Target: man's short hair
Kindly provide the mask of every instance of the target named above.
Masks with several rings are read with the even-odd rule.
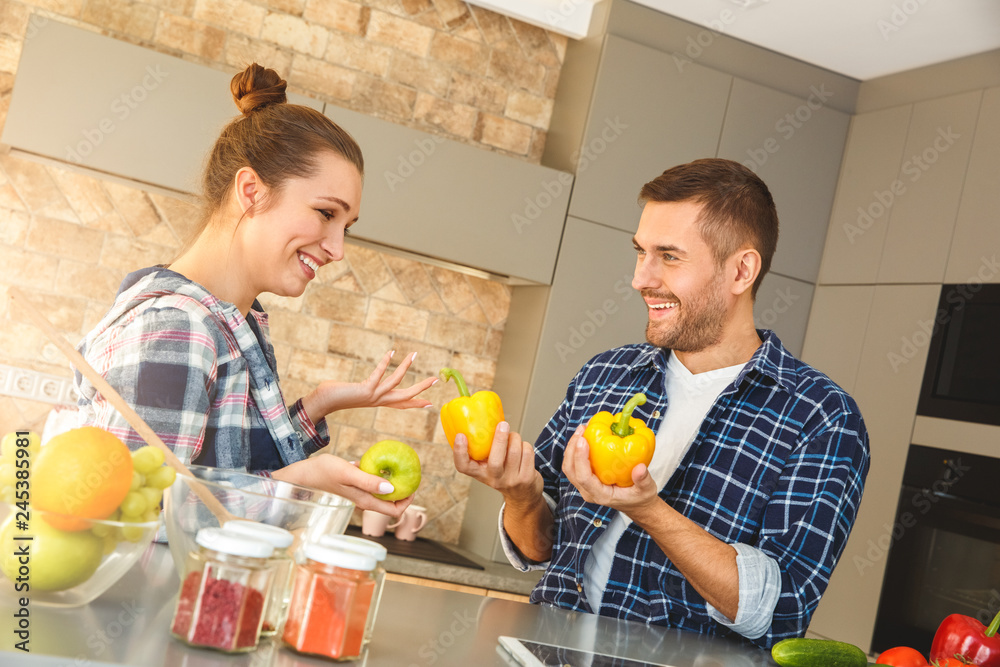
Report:
[[[735,252],[746,247],[754,248],[761,255],[761,270],[752,287],[754,298],[764,276],[768,272],[778,239],[778,217],[772,196],[765,183],[752,171],[738,162],[715,158],[708,158],[673,167],[643,186],[639,196],[640,203],[693,201],[703,206],[698,225],[702,237],[711,249],[719,267]]]

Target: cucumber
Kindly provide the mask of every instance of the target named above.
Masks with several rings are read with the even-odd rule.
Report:
[[[868,660],[866,654],[857,646],[847,643],[832,640],[801,638],[789,638],[781,641],[774,645],[771,652],[773,660],[781,667],[868,667]]]

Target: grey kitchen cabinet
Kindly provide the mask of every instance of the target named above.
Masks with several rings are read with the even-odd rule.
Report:
[[[881,283],[942,283],[948,260],[948,250],[958,211],[982,97],[981,89],[914,104],[896,186],[896,197],[888,217],[888,225],[877,281]]]
[[[183,196],[197,193],[203,161],[223,126],[238,114],[229,90],[230,74],[49,19],[31,21],[33,34],[25,40],[2,140],[22,157],[54,161],[65,167],[86,169],[99,176],[122,179],[139,188],[156,189]],[[426,258],[456,264],[521,282],[550,283],[573,182],[571,174],[433,135],[292,93],[288,100],[324,111],[355,136],[366,157],[366,181],[360,223],[354,231],[357,239]]]
[[[636,202],[641,187],[669,167],[696,159],[715,156],[721,134],[732,77],[661,51],[608,34],[603,48],[585,130],[575,156],[577,181],[570,204],[570,215],[634,233],[641,210]]]
[[[1000,87],[985,89],[975,134],[975,142],[970,156],[949,255],[944,282],[949,283],[970,283],[978,280],[991,283],[1000,282],[1000,268],[997,264],[997,252],[1000,248],[1000,226],[997,221],[1000,208],[1000,112]]]
[[[779,243],[770,270],[783,276],[812,283],[816,282],[849,124],[850,115],[829,106],[833,91],[823,84],[813,84],[796,96],[738,78],[733,81],[717,156],[740,162],[758,174],[767,185],[775,201],[780,223]]]

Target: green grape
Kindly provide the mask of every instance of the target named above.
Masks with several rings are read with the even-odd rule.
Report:
[[[163,494],[163,490],[153,487],[145,487],[138,490],[138,492],[143,495],[147,502],[147,511],[154,508],[158,513],[160,504]]]
[[[123,539],[133,543],[138,542],[142,539],[145,532],[144,528],[140,526],[123,526],[120,530],[121,536]]]
[[[111,529],[109,533],[103,537],[103,555],[108,555],[116,549],[120,539],[118,533],[119,531],[117,528]]]
[[[146,485],[150,487],[161,489],[166,489],[173,483],[176,478],[176,472],[172,467],[166,466],[162,466],[146,476]]]
[[[95,523],[91,529],[91,532],[98,537],[105,538],[114,533],[117,528],[101,523]]]
[[[139,492],[130,491],[123,500],[119,508],[121,512],[121,521],[128,521],[135,517],[140,517],[148,508],[148,504],[144,495]]]
[[[137,471],[133,470],[132,482],[129,491],[138,491],[146,485],[146,479],[145,475]]]
[[[160,515],[160,510],[155,508],[149,510],[144,514],[143,519],[144,522],[154,522],[159,521]]]
[[[135,470],[145,475],[151,473],[164,464],[165,458],[163,451],[155,447],[146,445],[132,453],[134,471]]]

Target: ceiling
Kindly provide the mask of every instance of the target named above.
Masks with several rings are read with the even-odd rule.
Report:
[[[861,81],[1000,48],[1000,0],[633,0],[640,4],[713,30]]]

